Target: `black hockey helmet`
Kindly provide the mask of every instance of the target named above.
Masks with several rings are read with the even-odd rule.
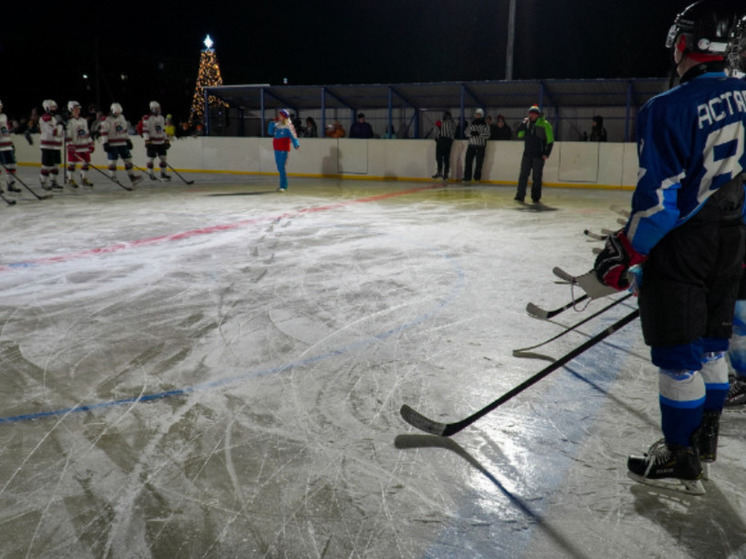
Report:
[[[722,59],[726,56],[737,16],[733,8],[723,3],[711,0],[701,0],[690,5],[677,15],[675,20],[668,33],[666,41],[666,48],[670,49],[677,48],[695,60],[702,62]]]

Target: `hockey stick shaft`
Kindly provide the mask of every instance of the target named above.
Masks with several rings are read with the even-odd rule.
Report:
[[[153,177],[157,180],[163,183],[162,179],[158,178],[159,177],[154,177],[154,171],[151,169],[144,169],[136,165],[133,165],[134,168],[139,171],[148,175],[149,176]]]
[[[542,309],[536,305],[529,302],[526,307],[526,310],[528,314],[536,318],[545,319],[551,318],[573,307],[577,304],[589,298],[588,294],[584,294],[579,297],[560,307],[549,311]]]
[[[166,163],[169,169],[175,174],[185,183],[189,185],[193,184],[195,182],[192,180],[188,180],[186,179],[180,174],[168,163]]]
[[[0,198],[2,198],[2,200],[6,202],[6,204],[11,206],[16,204],[16,202],[15,200],[11,200],[7,198],[2,194],[0,194]]]
[[[132,188],[125,185],[120,182],[115,178],[108,175],[103,171],[97,167],[90,163],[89,162],[89,167],[95,170],[122,188],[128,191],[132,191]]]
[[[51,198],[51,194],[40,195],[26,184],[26,183],[19,178],[16,173],[15,179],[34,196],[39,200],[43,200],[46,199]],[[9,168],[5,164],[1,164],[6,171],[9,171]]]
[[[639,316],[639,309],[635,310],[545,368],[488,405],[466,418],[454,423],[446,424],[432,420],[424,416],[404,403],[400,411],[403,418],[411,425],[428,433],[441,436],[450,436],[459,432],[528,388],[583,353],[635,319]]]
[[[621,303],[633,295],[629,292],[628,294],[618,299],[575,324],[567,328],[558,334],[547,340],[538,344],[513,350],[513,355],[519,353],[538,348],[551,342],[559,338],[572,331],[615,306]],[[577,300],[580,301],[582,297]]]

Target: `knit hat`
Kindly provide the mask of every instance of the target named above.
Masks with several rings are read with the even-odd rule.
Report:
[[[285,108],[281,109],[278,112],[281,116],[285,118],[289,118],[290,116],[290,111],[287,109],[283,109]]]
[[[477,108],[475,112],[475,116],[479,117],[483,117],[484,116],[484,112],[481,108]]]
[[[541,113],[539,106],[534,104],[534,105],[531,106],[528,111],[530,113],[532,112]]]

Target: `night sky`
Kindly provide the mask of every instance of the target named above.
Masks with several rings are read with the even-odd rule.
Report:
[[[196,9],[184,3],[134,1],[126,3],[101,2],[82,11],[60,3],[54,12],[23,8],[23,3],[16,0],[3,8],[0,32],[0,97],[9,116],[24,116],[45,98],[55,98],[62,107],[70,99],[107,108],[113,100],[123,104],[126,116],[145,114],[150,99],[156,99],[179,120],[188,116],[204,36],[212,35],[225,84],[261,83],[280,84],[285,77],[293,85],[499,80],[505,78],[508,0],[405,0],[372,2],[359,0],[204,2]],[[513,79],[562,78],[662,77],[669,71],[669,56],[664,47],[665,35],[676,14],[687,2],[664,0],[518,0]]]

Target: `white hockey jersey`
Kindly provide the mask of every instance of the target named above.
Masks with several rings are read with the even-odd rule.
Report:
[[[161,115],[148,114],[142,117],[142,135],[146,143],[149,143],[153,145],[163,145],[167,140],[167,136],[165,132],[165,118]]]
[[[117,116],[109,115],[103,120],[100,129],[102,141],[113,147],[121,147],[126,146],[128,138],[128,126],[126,120],[122,114]]]
[[[39,123],[40,129],[40,139],[41,149],[58,150],[61,148],[64,135],[62,126],[55,117],[56,116],[46,113],[41,116]]]
[[[73,146],[76,152],[89,152],[93,143],[89,131],[87,120],[81,117],[77,118],[72,117],[68,120],[66,140],[69,146]]]
[[[8,125],[7,116],[4,114],[0,114],[0,151],[10,151],[14,149],[14,146],[11,140],[10,134],[10,130]]]

